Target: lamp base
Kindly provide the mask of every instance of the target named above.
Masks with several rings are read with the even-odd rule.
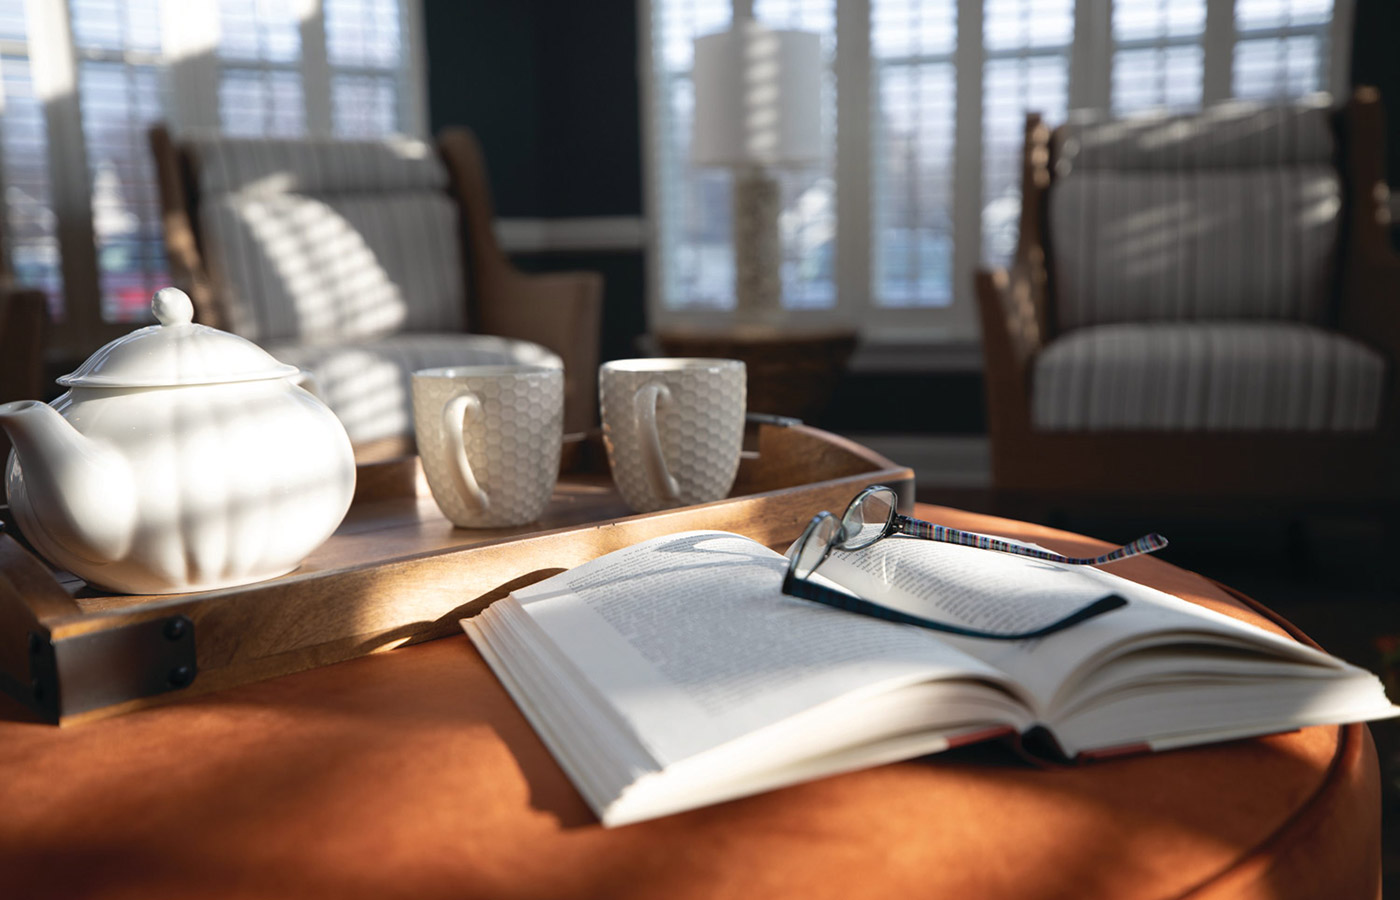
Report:
[[[772,322],[782,318],[782,249],[779,228],[780,186],[776,177],[763,169],[743,169],[735,172],[732,197],[736,311],[736,320],[747,322]]]

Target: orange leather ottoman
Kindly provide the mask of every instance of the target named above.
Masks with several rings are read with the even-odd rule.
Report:
[[[19,707],[0,699],[0,897],[263,898],[856,897],[1375,898],[1380,890],[1380,789],[1375,751],[1365,726],[1312,728],[1279,736],[1062,769],[1034,769],[994,749],[977,748],[836,777],[616,830],[602,829],[469,642],[458,636],[63,730],[19,721]],[[1265,621],[1263,610],[1204,579],[1155,559],[1136,559],[1115,571],[1242,618]],[[996,531],[1088,550],[1099,542],[1037,527],[926,506],[915,513],[958,527]]]

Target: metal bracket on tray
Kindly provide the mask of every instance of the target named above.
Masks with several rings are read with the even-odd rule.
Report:
[[[19,698],[48,722],[119,703],[187,688],[195,679],[197,670],[193,622],[183,614],[154,618],[125,626],[54,641],[49,634],[38,631],[29,632],[29,647],[31,683]]]

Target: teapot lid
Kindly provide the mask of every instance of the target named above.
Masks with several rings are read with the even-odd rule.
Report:
[[[193,305],[189,297],[179,289],[168,287],[156,292],[152,299],[152,310],[159,324],[138,329],[103,346],[73,372],[56,380],[58,384],[68,387],[137,387],[178,386],[253,381],[285,377],[300,372],[297,367],[280,362],[254,343],[236,335],[193,322]]]

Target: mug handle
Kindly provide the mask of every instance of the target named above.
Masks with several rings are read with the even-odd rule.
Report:
[[[490,507],[489,495],[479,487],[466,453],[464,431],[468,417],[481,415],[482,407],[479,398],[467,389],[453,397],[442,408],[442,425],[447,457],[453,462],[466,500],[475,504],[479,511],[486,511]]]
[[[679,500],[679,485],[668,470],[663,456],[656,418],[659,403],[663,401],[669,403],[671,395],[668,386],[652,381],[639,389],[634,397],[635,424],[640,438],[643,466],[653,491],[661,498],[670,501]]]

